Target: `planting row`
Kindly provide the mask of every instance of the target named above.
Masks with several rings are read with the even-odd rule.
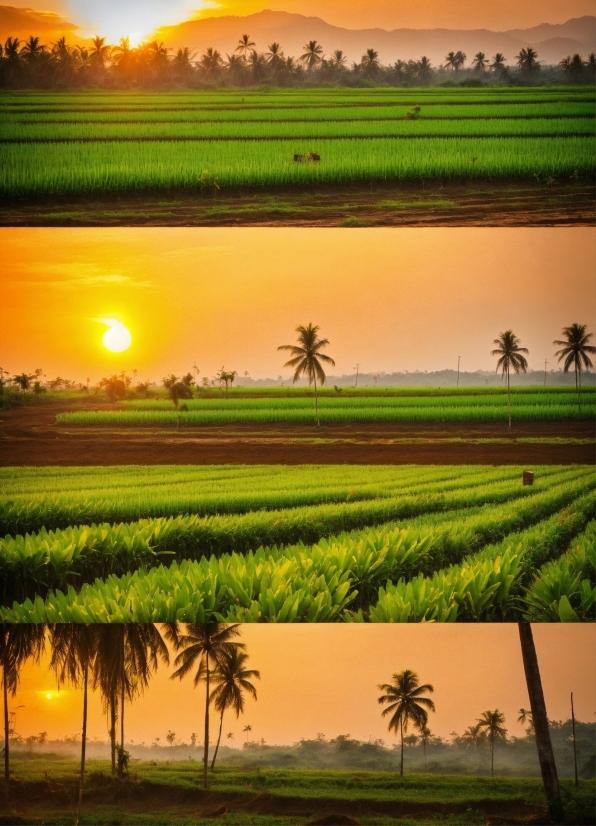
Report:
[[[557,176],[593,176],[596,171],[593,137],[563,137],[557,138],[405,138],[397,140],[387,138],[294,140],[242,141],[146,141],[0,144],[0,195],[8,197],[32,195],[171,188],[187,188],[214,191],[214,187],[253,186],[272,186],[319,182],[334,183],[369,180],[406,180],[410,179]],[[311,152],[321,154],[320,163],[294,163],[293,154],[307,155]]]

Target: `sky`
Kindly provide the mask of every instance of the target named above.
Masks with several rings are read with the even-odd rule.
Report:
[[[546,22],[561,23],[571,18],[594,13],[593,0],[569,0],[564,4],[557,0],[527,0],[523,3],[513,0],[418,0],[414,3],[409,0],[104,0],[93,2],[86,0],[10,0],[8,5],[58,13],[81,26],[84,34],[102,33],[115,43],[123,36],[139,34],[146,35],[157,27],[175,24],[197,16],[226,15],[230,14],[243,16],[266,9],[280,10],[320,17],[332,24],[349,28],[432,28],[488,28],[494,30],[529,27]]]
[[[529,365],[537,369],[557,367],[552,343],[571,322],[590,323],[596,315],[596,231],[590,228],[504,229],[462,228],[403,229],[209,228],[50,228],[0,229],[3,265],[0,287],[0,366],[11,373],[43,369],[47,376],[96,381],[115,372],[138,370],[137,380],[160,380],[165,374],[188,372],[196,360],[201,377],[212,376],[222,367],[256,378],[291,377],[277,346],[295,342],[295,327],[312,322],[330,342],[326,352],[336,360],[332,375],[352,374],[357,363],[361,372],[455,369],[460,354],[462,371],[493,370],[492,341],[501,331],[511,328],[529,350]],[[125,324],[132,332],[133,344],[124,354],[109,353],[102,345],[102,318],[113,318]]]
[[[251,738],[273,744],[289,744],[323,734],[329,739],[344,733],[361,740],[382,738],[389,744],[395,742],[380,714],[378,684],[390,682],[393,674],[407,668],[415,671],[422,682],[434,685],[435,711],[428,724],[434,734],[448,738],[452,730],[461,733],[487,709],[504,711],[510,735],[523,736],[523,727],[517,724],[518,709],[529,706],[516,624],[280,625],[242,625],[242,640],[247,646],[250,667],[261,671],[261,679],[256,682],[258,700],[247,699],[246,712],[238,721],[232,713],[224,720],[224,736],[232,731],[235,745],[243,743],[242,727],[252,725]],[[592,625],[543,625],[533,627],[548,714],[551,719],[570,719],[570,691],[574,692],[575,714],[580,721],[593,722],[596,705],[596,628]],[[188,742],[192,732],[200,733],[205,689],[194,690],[191,679],[171,680],[172,667],[160,666],[145,694],[126,709],[127,740],[149,744],[172,729],[179,741]],[[47,668],[47,659],[38,666],[26,664],[17,696],[9,702],[16,715],[16,731],[24,737],[47,731],[50,739],[78,733],[82,706],[82,692],[66,687],[57,692],[55,678]],[[89,737],[106,740],[106,722],[98,695],[91,694],[89,710]]]

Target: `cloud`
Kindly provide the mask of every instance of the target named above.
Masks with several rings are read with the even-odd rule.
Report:
[[[87,267],[87,274],[81,274],[81,265],[74,265],[50,266],[43,267],[43,272],[55,276],[46,279],[34,278],[21,280],[20,283],[36,284],[61,289],[73,289],[85,287],[116,287],[149,288],[153,286],[151,281],[138,279],[128,275],[102,272],[91,266]],[[70,274],[69,269],[76,270],[76,274]]]
[[[42,37],[42,42],[55,40],[62,36],[80,38],[79,31],[79,26],[57,13],[37,11],[30,8],[21,8],[5,5],[0,5],[0,40],[4,41],[7,37],[27,38],[32,34]]]

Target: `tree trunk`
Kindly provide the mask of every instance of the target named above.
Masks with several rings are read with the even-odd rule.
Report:
[[[4,758],[4,768],[5,780],[8,785],[10,779],[9,768],[9,722],[8,699],[7,676],[7,658],[5,653],[3,664],[3,691],[4,713],[4,737],[5,741]]]
[[[80,773],[79,792],[76,824],[79,824],[81,816],[83,795],[84,781],[86,750],[87,722],[88,702],[88,674],[89,666],[88,661],[85,662],[84,679],[83,714],[82,739]]]
[[[400,720],[401,745],[400,773],[400,776],[403,777],[404,761],[404,737],[403,724],[403,720]]]
[[[110,734],[111,756],[111,765],[112,775],[115,776],[116,772],[116,708],[115,706],[116,702],[115,689],[112,687],[110,695],[110,707],[109,711],[110,715]]]
[[[225,709],[222,709],[220,718],[220,722],[218,738],[214,755],[211,765],[211,770],[213,771],[215,764],[221,738],[223,722],[223,718]]]
[[[123,678],[121,687],[120,720],[121,724],[120,741],[120,751],[118,763],[118,774],[121,779],[123,776],[123,766],[124,744],[124,705],[125,701],[124,680]]]
[[[317,391],[316,374],[314,377],[315,405],[316,409],[316,416],[317,426],[321,426],[320,425],[318,406],[318,398]]]
[[[573,747],[574,753],[574,776],[575,786],[578,787],[579,783],[578,779],[577,756],[576,734],[575,725],[574,707],[573,698],[573,693],[571,693],[571,702],[572,724]]]
[[[518,625],[525,673],[531,709],[538,755],[546,797],[550,801],[558,801],[560,796],[559,784],[556,766],[549,729],[547,713],[545,704],[536,652],[531,625],[521,621]]]
[[[494,733],[495,732],[491,731],[491,777],[495,776],[494,775]]]
[[[511,432],[512,424],[511,410],[510,387],[510,376],[509,365],[507,368],[507,387],[508,409],[508,428]]]
[[[427,763],[426,746],[426,742],[427,741],[423,740],[423,749],[424,755],[425,769],[427,769]]]
[[[209,653],[207,650],[206,657],[206,699],[205,722],[205,731],[203,769],[203,786],[206,790],[208,787],[208,761],[209,739],[209,716],[210,694],[210,682],[209,659]]]

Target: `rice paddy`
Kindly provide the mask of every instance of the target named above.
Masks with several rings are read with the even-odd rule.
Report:
[[[203,190],[232,187],[264,187],[378,181],[404,181],[426,179],[537,178],[593,176],[596,169],[594,158],[594,93],[582,87],[530,89],[420,89],[252,91],[165,93],[5,93],[0,96],[0,161],[0,193],[8,197],[169,189]],[[320,154],[320,162],[295,163],[293,155]]]
[[[595,478],[593,467],[541,467],[533,486],[522,486],[521,467],[443,466],[205,467],[160,467],[5,469],[0,472],[3,504],[2,528],[8,535],[0,542],[1,620],[30,622],[227,621],[326,622],[485,621],[514,620],[526,616],[535,620],[564,621],[595,619],[594,528]]]

